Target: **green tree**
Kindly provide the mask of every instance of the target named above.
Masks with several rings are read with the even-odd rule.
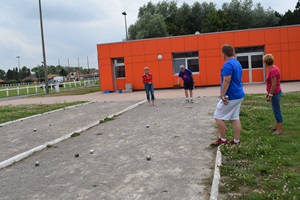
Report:
[[[20,71],[21,75],[21,79],[25,78],[26,77],[31,76],[31,70],[25,66],[23,66]]]
[[[138,20],[135,24],[130,26],[128,31],[129,33],[129,37],[131,40],[138,39],[150,38],[168,36],[167,27],[161,14],[154,14],[154,15],[149,12],[147,12],[140,18]]]
[[[177,31],[176,35],[180,35],[191,34],[191,29],[190,31],[191,23],[191,10],[190,6],[186,3],[183,3],[181,7],[178,9],[175,21],[176,21],[176,26],[178,27],[178,31]]]
[[[11,80],[15,80],[14,73],[11,69],[8,69],[7,73],[6,74],[6,80],[9,80],[7,81]]]
[[[64,68],[62,68],[59,73],[60,76],[67,76],[68,73],[66,72]]]
[[[0,79],[3,79],[1,80],[5,79],[5,76],[6,72],[4,70],[0,69]]]

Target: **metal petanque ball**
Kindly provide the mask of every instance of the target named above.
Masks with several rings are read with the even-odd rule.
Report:
[[[147,155],[146,158],[149,162],[151,160],[151,156],[149,155]]]
[[[34,128],[33,131],[36,132],[36,128]]]
[[[79,154],[75,154],[75,157],[79,157]]]
[[[94,150],[92,148],[90,151],[90,154],[93,154],[94,152]]]
[[[146,125],[147,128],[149,128],[149,125]]]
[[[35,166],[39,166],[39,161],[36,161],[35,164]]]

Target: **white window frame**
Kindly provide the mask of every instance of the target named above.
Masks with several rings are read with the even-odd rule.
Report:
[[[178,73],[176,72],[175,71],[174,61],[179,60],[184,60],[184,65],[187,70],[188,68],[188,60],[198,59],[198,63],[199,71],[197,72],[191,72],[194,74],[200,74],[200,68],[199,55],[198,57],[194,56],[196,57],[187,57],[177,58],[173,58],[172,62],[173,68],[173,74],[178,76],[180,71],[180,69]],[[188,52],[182,52],[185,53],[190,53]],[[173,52],[172,55],[174,54]],[[178,53],[177,51],[176,53]]]

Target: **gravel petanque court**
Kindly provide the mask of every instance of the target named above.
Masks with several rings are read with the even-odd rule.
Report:
[[[211,139],[216,137],[216,131],[214,127],[214,120],[212,116],[217,102],[217,97],[203,97],[194,99],[196,103],[185,103],[183,98],[179,99],[161,99],[156,101],[157,107],[145,103],[109,121],[100,124],[84,132],[79,136],[63,141],[10,166],[0,170],[0,200],[22,199],[39,200],[59,199],[66,200],[82,199],[97,200],[130,200],[135,199],[146,200],[150,199],[163,200],[190,200],[209,199],[216,149],[210,147]],[[34,165],[39,160],[39,166]],[[148,154],[152,159],[147,160]],[[76,158],[75,154],[80,154]]]

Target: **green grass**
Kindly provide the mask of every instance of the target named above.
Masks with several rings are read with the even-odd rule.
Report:
[[[95,92],[99,92],[100,90],[99,84],[95,86],[87,87],[76,88],[63,91],[61,91],[57,93],[53,91],[50,91],[49,94],[41,94],[32,96],[33,98],[38,97],[42,97],[59,96],[76,95],[81,95]]]
[[[77,137],[81,135],[80,133],[76,132],[72,134],[71,137]]]
[[[100,123],[104,123],[109,121],[114,120],[114,117],[111,118],[107,117],[103,118],[105,119],[100,120]]]
[[[283,117],[283,135],[277,136],[272,135],[272,128],[275,122],[271,109],[270,104],[266,102],[264,95],[248,95],[242,104],[240,117],[243,128],[241,135],[242,144],[238,146],[222,146],[221,150],[224,161],[221,167],[221,176],[220,193],[225,195],[227,199],[259,200],[264,199],[298,199],[300,188],[300,95],[299,91],[294,93],[287,93],[282,96],[281,104]],[[231,125],[227,131],[228,138],[233,138],[233,130]]]
[[[60,91],[59,93],[56,93],[54,88],[53,86],[51,90],[51,86],[49,89],[49,93],[52,94],[54,95],[52,96],[60,96],[65,95],[62,93],[68,91],[72,91],[70,95],[73,95],[77,93],[73,91],[73,90],[77,90],[82,91],[87,90],[85,91],[92,90],[92,92],[101,90],[100,89],[99,86],[99,82],[95,81],[95,86],[88,87],[84,87],[84,84],[82,80],[81,83],[81,88],[79,82],[76,83],[76,87],[74,84],[74,82],[68,83],[65,84],[65,88],[63,87],[59,87]],[[37,92],[35,88],[29,88],[28,91],[29,94],[36,94],[45,95],[44,92],[43,88],[38,87],[37,90]],[[11,88],[17,88],[17,86],[9,86],[7,87],[0,87],[0,98],[2,98],[7,97],[5,88],[13,89]],[[27,95],[27,86],[19,86],[19,95]],[[9,90],[9,97],[14,96],[18,96],[17,91],[18,90]],[[29,87],[33,87],[36,85],[29,85]],[[91,92],[87,92],[83,94],[90,93]],[[93,85],[93,83],[90,84]],[[86,89],[89,88],[91,89]]]
[[[50,111],[70,106],[83,103],[87,102],[85,101],[79,101],[77,102],[66,103],[56,104],[36,104],[26,105],[10,106],[12,105],[6,106],[0,106],[0,123],[2,123],[30,116],[37,114],[39,114]]]

